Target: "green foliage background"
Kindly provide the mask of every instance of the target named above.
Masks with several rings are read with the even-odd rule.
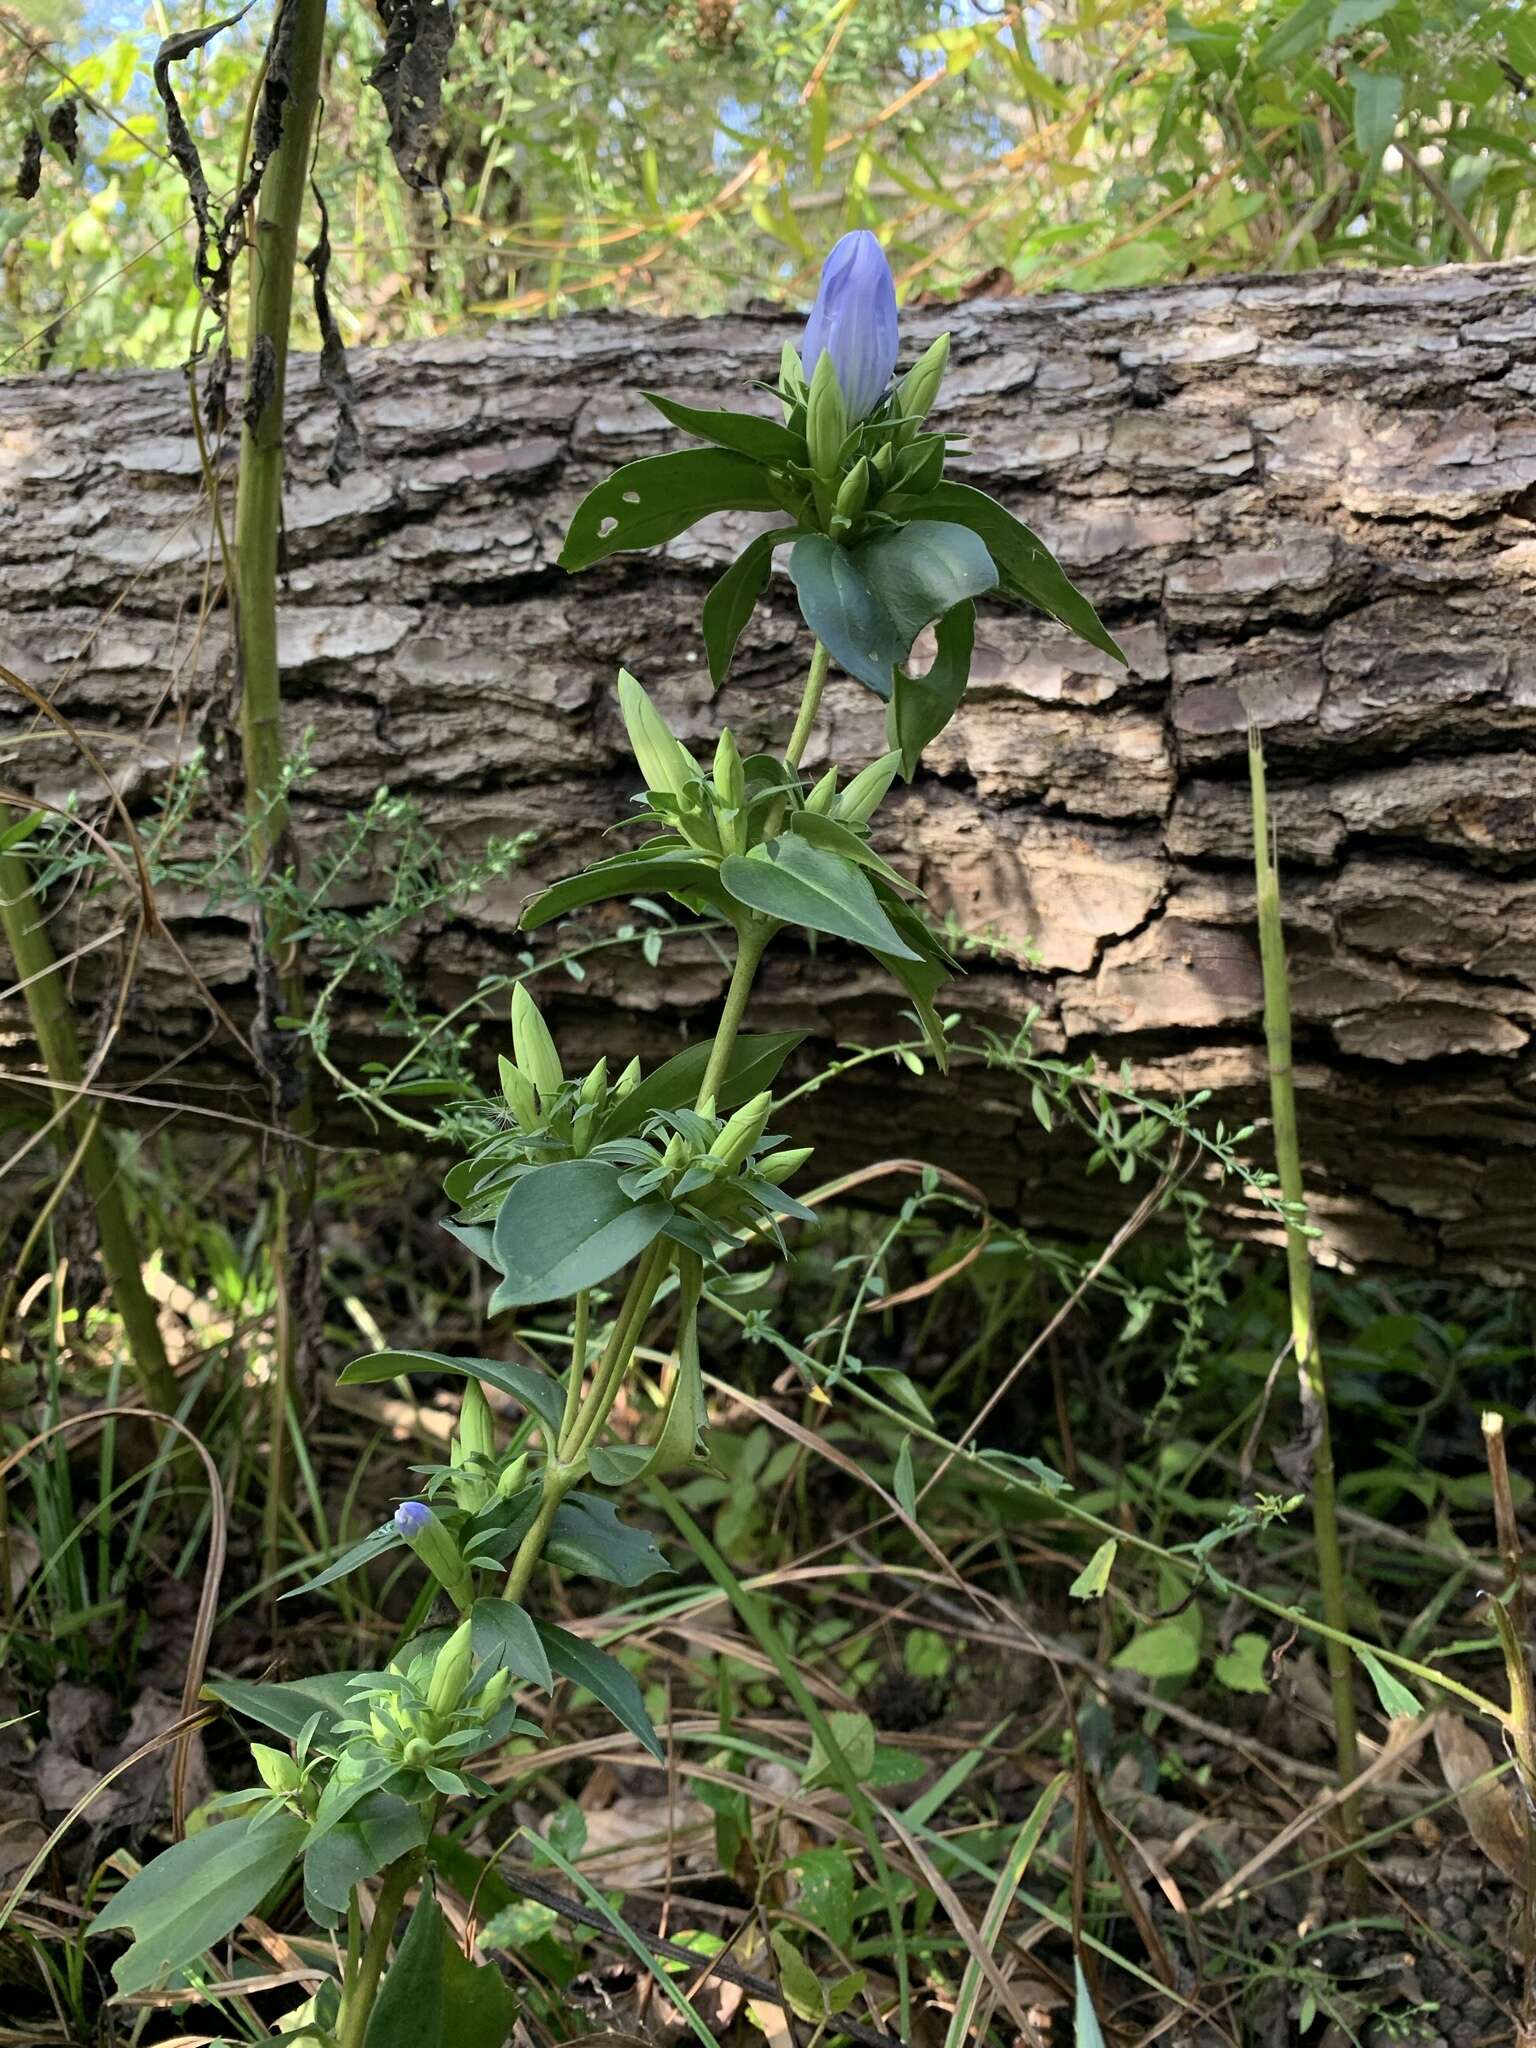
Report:
[[[947,0],[464,0],[432,166],[441,177],[453,224],[393,174],[380,104],[365,82],[380,47],[377,15],[363,0],[333,0],[319,181],[332,211],[337,312],[348,343],[379,341],[607,305],[702,314],[765,295],[804,300],[825,246],[847,225],[874,224],[886,235],[904,294],[1121,286],[1223,272],[1517,257],[1536,246],[1536,14],[1515,0],[1192,0],[1187,9],[1128,0],[1025,7]],[[111,0],[19,0],[24,13],[0,7],[1,138],[8,163],[72,88],[82,96],[83,146],[77,165],[50,147],[36,199],[0,196],[0,365],[7,369],[175,364],[186,357],[196,322],[185,189],[168,156],[150,68],[158,39],[217,19],[223,9],[151,0],[139,25]],[[272,0],[260,4],[175,73],[216,193],[231,186]]]

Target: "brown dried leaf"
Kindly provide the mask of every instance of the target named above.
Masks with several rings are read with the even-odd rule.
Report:
[[[1456,1794],[1458,1804],[1474,1841],[1491,1862],[1513,1882],[1520,1884],[1525,1863],[1525,1840],[1514,1795],[1508,1782],[1491,1778],[1497,1762],[1487,1742],[1469,1723],[1447,1712],[1440,1717],[1435,1728],[1435,1746],[1448,1787]]]

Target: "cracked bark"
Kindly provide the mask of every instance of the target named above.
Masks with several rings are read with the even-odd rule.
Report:
[[[1530,268],[1225,282],[953,308],[954,362],[938,423],[970,440],[956,471],[989,487],[1052,542],[1126,645],[1128,675],[1030,615],[984,606],[972,691],[916,788],[894,799],[880,843],[928,888],[931,907],[1039,964],[976,957],[952,998],[970,1017],[1010,1029],[1038,1004],[1037,1044],[1129,1062],[1145,1087],[1214,1091],[1209,1114],[1249,1122],[1264,1105],[1243,731],[1249,709],[1266,730],[1291,938],[1302,1132],[1327,1240],[1338,1255],[1527,1277],[1536,1265],[1536,310]],[[698,404],[771,370],[790,321],[756,311],[704,324],[590,317],[360,355],[354,365],[369,462],[335,487],[324,476],[334,423],[311,362],[295,364],[282,651],[292,738],[310,728],[315,772],[294,813],[311,853],[340,812],[384,783],[413,792],[450,847],[533,828],[541,839],[525,871],[413,941],[406,964],[444,1002],[515,959],[515,911],[526,890],[588,858],[632,789],[611,684],[619,661],[634,667],[688,736],[702,743],[725,718],[748,746],[785,739],[805,647],[782,579],[745,639],[731,686],[711,705],[696,632],[701,590],[750,524],[725,518],[663,551],[569,580],[553,567],[565,521],[582,491],[616,462],[672,444],[636,391],[653,385]],[[194,743],[222,744],[229,660],[223,601],[197,630],[213,540],[178,376],[20,378],[0,389],[0,655],[93,735],[137,803]],[[1033,1123],[1017,1083],[984,1075],[957,1120],[951,1090],[880,1066],[806,1100],[804,1123],[829,1168],[914,1150],[976,1178],[1013,1215],[1100,1230],[1112,1196]],[[579,1059],[611,1044],[659,1055],[703,1030],[724,978],[709,948],[669,949],[661,972],[611,951],[557,997],[554,1019]],[[156,1087],[249,1112],[260,1097],[165,950],[150,946],[109,1074],[122,1087],[181,1061]],[[771,960],[755,1017],[847,1041],[889,1036],[899,1005],[877,974],[832,945]],[[238,1014],[251,989],[248,938],[192,899],[166,894],[164,913],[217,994]],[[834,680],[809,765],[860,763],[882,747],[880,707],[855,685]],[[7,782],[97,802],[64,751],[38,734],[8,749]],[[363,990],[343,1015],[342,1058],[362,1056],[373,1013]],[[18,1004],[5,1020],[5,1059],[28,1060]],[[76,971],[86,1001],[111,974],[96,954]],[[929,314],[908,322],[909,348],[946,324]],[[28,721],[7,703],[0,740],[17,742]]]

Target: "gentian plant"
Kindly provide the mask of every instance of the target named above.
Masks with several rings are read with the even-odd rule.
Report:
[[[764,949],[783,933],[810,932],[864,947],[906,992],[940,1063],[946,1040],[933,1000],[953,965],[905,879],[871,847],[871,824],[886,793],[954,714],[967,683],[979,596],[1028,601],[1115,656],[1115,643],[1037,537],[982,491],[945,478],[946,436],[929,426],[950,350],[942,336],[899,379],[895,286],[876,237],[858,230],[830,253],[800,351],[784,347],[773,419],[755,411],[703,411],[648,393],[663,416],[705,445],[628,464],[593,490],[575,513],[561,561],[575,571],[618,551],[659,545],[720,510],[776,514],[707,593],[702,624],[712,678],[720,684],[782,546],[813,647],[801,705],[783,752],[743,755],[727,728],[707,768],[677,739],[634,675],[620,673],[619,703],[643,788],[640,843],[546,889],[524,909],[529,930],[606,899],[661,893],[734,929],[736,958],[716,1033],[644,1074],[638,1062],[569,1075],[534,1000],[518,987],[498,1109],[447,1178],[451,1233],[495,1274],[489,1317],[569,1302],[571,1351],[563,1379],[526,1364],[385,1350],[352,1363],[342,1380],[378,1383],[411,1371],[464,1382],[448,1464],[422,1470],[419,1494],[303,1591],[402,1549],[414,1553],[445,1622],[414,1635],[385,1668],[278,1683],[215,1683],[210,1694],[282,1740],[252,1745],[257,1784],[218,1803],[230,1813],[175,1846],[122,1887],[94,1925],[137,1937],[114,1967],[119,1992],[141,1992],[181,1974],[288,1881],[301,1876],[306,1910],[337,1935],[339,1971],[289,2026],[328,2048],[416,2048],[423,2002],[452,2019],[454,2048],[500,2048],[516,2010],[497,1969],[465,1958],[435,1902],[436,1829],[483,1792],[476,1760],[541,1734],[518,1702],[564,1678],[586,1688],[658,1759],[663,1753],[635,1680],[617,1660],[540,1615],[535,1580],[545,1566],[632,1588],[669,1568],[651,1535],[619,1518],[615,1496],[699,1461],[706,1431],[698,1316],[706,1283],[740,1245],[779,1241],[784,1220],[811,1216],[787,1187],[809,1156],[773,1130],[773,1081],[797,1037],[743,1030]],[[889,750],[849,774],[836,764],[808,784],[801,766],[832,662],[887,702]],[[671,1390],[652,1442],[619,1442],[609,1422],[649,1322],[663,1310],[674,1333]],[[906,667],[916,635],[934,624],[938,651],[925,674]],[[503,1441],[485,1389],[507,1399],[523,1418]],[[359,1894],[379,1883],[367,1938]],[[417,1903],[389,1963],[400,1914],[411,1892]]]

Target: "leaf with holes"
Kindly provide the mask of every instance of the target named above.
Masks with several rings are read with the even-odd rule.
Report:
[[[560,559],[561,566],[573,572],[618,552],[652,547],[668,541],[711,514],[725,510],[777,510],[779,501],[762,466],[749,457],[731,451],[705,448],[646,458],[622,467],[590,492],[574,514]]]
[[[896,667],[906,660],[918,631],[965,601],[997,586],[998,574],[986,546],[966,524],[920,518],[896,530],[884,532],[854,550],[840,548],[820,534],[796,542],[789,564],[804,618],[842,668],[886,699],[891,695]]]
[[[935,656],[926,672],[914,676],[901,667],[896,670],[887,717],[888,739],[901,756],[901,771],[906,780],[912,780],[924,748],[943,731],[958,710],[968,682],[974,642],[975,606],[968,600],[947,613],[937,626]]]

